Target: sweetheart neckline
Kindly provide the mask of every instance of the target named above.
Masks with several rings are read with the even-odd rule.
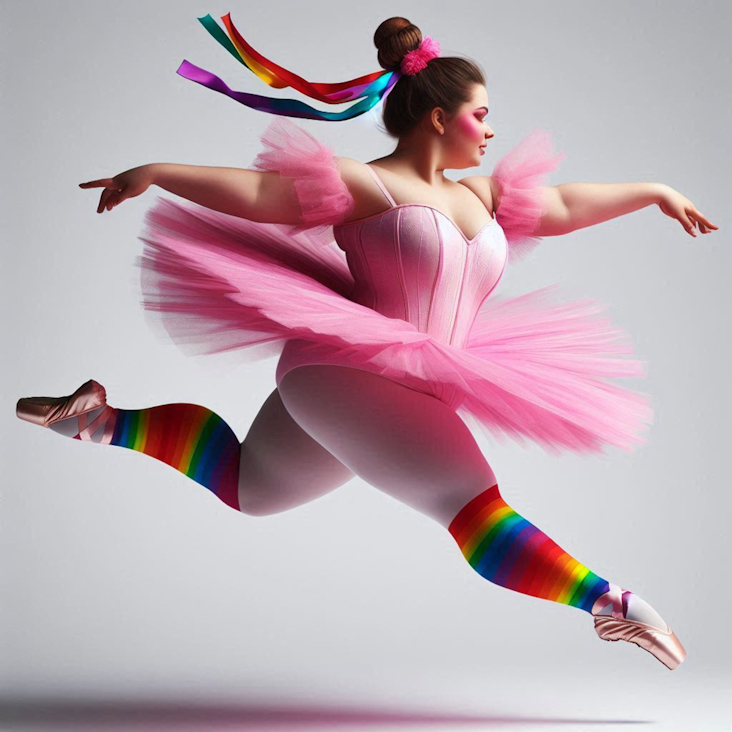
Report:
[[[334,225],[334,228],[342,227],[354,224],[358,224],[384,215],[391,211],[406,207],[413,206],[427,208],[440,214],[447,220],[462,237],[468,245],[472,244],[483,232],[488,226],[497,225],[500,227],[495,217],[491,217],[478,231],[472,238],[468,238],[452,218],[440,210],[428,204],[416,203],[405,203],[401,204],[396,204],[384,210],[368,216]]]

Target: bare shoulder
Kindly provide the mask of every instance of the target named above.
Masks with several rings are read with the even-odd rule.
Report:
[[[493,214],[498,210],[500,203],[500,187],[497,181],[493,178],[489,176],[474,175],[459,180],[458,182],[467,187],[477,195],[482,201],[488,210]]]
[[[361,200],[364,196],[368,196],[370,187],[372,186],[372,179],[364,163],[352,158],[344,157],[337,157],[335,160],[337,166],[342,180],[348,189],[355,201]]]
[[[363,181],[367,181],[368,171],[364,170],[364,163],[352,158],[338,156],[335,159],[341,178],[349,189],[358,187]]]
[[[366,164],[358,160],[346,157],[336,157],[335,161],[342,180],[348,189],[354,201],[354,209],[349,219],[357,219],[371,215],[384,209],[384,199],[383,195],[376,186]]]

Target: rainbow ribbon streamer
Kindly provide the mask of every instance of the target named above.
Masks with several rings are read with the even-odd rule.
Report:
[[[338,104],[363,98],[343,111],[335,112],[323,112],[295,99],[281,99],[232,90],[217,76],[184,60],[176,71],[181,76],[227,96],[251,108],[272,114],[326,121],[340,121],[353,118],[366,112],[387,94],[399,78],[399,73],[384,70],[339,83],[322,83],[310,82],[271,61],[253,49],[238,32],[228,13],[221,18],[228,31],[228,37],[210,15],[198,19],[209,33],[236,59],[271,87],[276,88],[290,87],[314,99],[330,104]]]

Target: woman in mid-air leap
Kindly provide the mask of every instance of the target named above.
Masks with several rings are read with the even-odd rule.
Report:
[[[561,235],[656,204],[694,236],[717,229],[688,199],[667,185],[652,183],[543,185],[560,161],[546,132],[534,131],[498,162],[491,177],[476,175],[452,182],[443,171],[476,166],[493,136],[484,74],[470,59],[440,56],[439,44],[402,17],[381,23],[374,38],[383,71],[339,84],[310,83],[256,53],[226,17],[230,40],[207,15],[202,24],[240,61],[272,86],[291,86],[327,104],[364,98],[345,112],[323,113],[300,102],[235,92],[210,73],[184,61],[178,73],[257,109],[279,115],[261,137],[265,148],[249,170],[152,163],[80,187],[102,189],[99,214],[156,185],[196,205],[160,199],[148,214],[141,265],[145,307],[160,314],[171,336],[183,346],[210,353],[239,348],[250,354],[279,353],[276,384],[242,443],[221,417],[200,405],[170,404],[144,409],[112,408],[100,383],[88,381],[68,397],[32,397],[19,400],[17,416],[76,439],[127,447],[157,458],[199,482],[232,508],[256,517],[288,510],[332,491],[357,476],[447,527],[475,571],[496,585],[591,612],[599,637],[636,643],[673,670],[686,657],[682,645],[659,614],[639,596],[595,574],[509,506],[499,492],[496,478],[461,414],[496,436],[533,441],[552,451],[599,452],[608,444],[630,450],[641,443],[651,415],[647,397],[607,380],[642,375],[643,369],[623,335],[592,301],[557,303],[548,288],[507,300],[489,298],[508,261],[529,251],[543,236]],[[334,121],[357,116],[382,99],[385,130],[398,142],[392,154],[367,163],[339,156],[282,115]]]

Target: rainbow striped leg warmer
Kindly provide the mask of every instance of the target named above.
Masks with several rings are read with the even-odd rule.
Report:
[[[482,576],[492,582],[512,590],[537,597],[562,603],[590,612],[596,599],[609,589],[609,583],[578,562],[541,531],[514,511],[500,496],[498,485],[494,485],[466,504],[453,520],[448,528],[470,565]]]
[[[140,410],[114,409],[114,414],[109,418],[115,420],[110,444],[121,446],[144,453],[169,465],[207,488],[227,505],[240,511],[238,499],[238,481],[240,450],[240,442],[230,427],[215,413],[204,407],[191,404],[169,404]]]

